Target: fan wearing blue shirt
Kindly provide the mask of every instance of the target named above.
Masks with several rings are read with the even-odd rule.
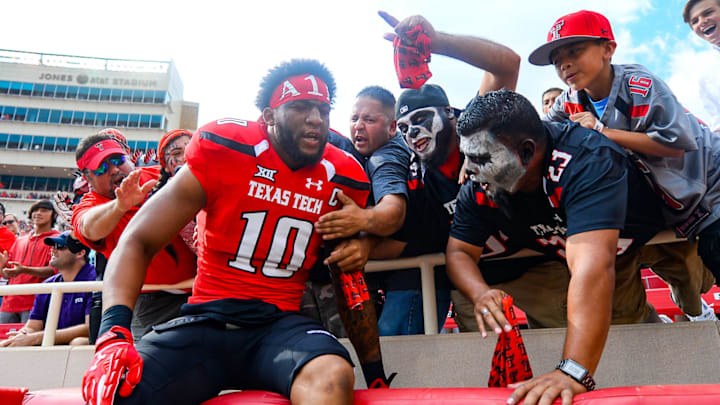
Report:
[[[66,231],[56,237],[48,237],[43,242],[52,247],[49,265],[58,270],[58,274],[46,279],[43,283],[50,283],[80,281],[95,281],[96,275],[94,267],[88,260],[90,249],[71,236],[70,231]],[[63,294],[62,301],[55,339],[55,344],[64,344],[77,345],[88,344],[89,313],[92,303],[90,292]],[[42,343],[46,318],[49,308],[50,294],[38,294],[35,298],[34,304],[27,322],[20,330],[8,333],[9,338],[0,342],[0,347],[34,346]]]

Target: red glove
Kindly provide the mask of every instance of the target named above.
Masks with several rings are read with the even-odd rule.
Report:
[[[119,390],[119,396],[128,397],[140,380],[143,366],[143,361],[135,349],[131,332],[122,326],[114,326],[97,339],[95,355],[90,367],[85,373],[82,384],[83,399],[91,405],[112,405],[119,386],[124,374],[124,380]]]

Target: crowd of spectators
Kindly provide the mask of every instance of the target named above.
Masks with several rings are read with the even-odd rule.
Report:
[[[49,194],[33,192],[21,193],[14,190],[0,190],[0,198],[26,199],[30,200],[47,199],[51,199],[53,195]]]

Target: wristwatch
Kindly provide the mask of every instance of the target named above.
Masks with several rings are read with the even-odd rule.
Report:
[[[583,366],[576,362],[571,359],[565,359],[560,361],[556,368],[565,374],[569,376],[584,386],[588,390],[586,391],[591,391],[595,389],[595,382],[591,374]]]

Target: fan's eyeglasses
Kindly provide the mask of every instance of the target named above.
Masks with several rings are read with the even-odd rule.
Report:
[[[126,161],[125,155],[120,155],[117,157],[112,157],[102,162],[98,168],[90,171],[97,176],[100,176],[106,173],[109,169],[109,163],[115,166],[119,166],[123,165]]]

